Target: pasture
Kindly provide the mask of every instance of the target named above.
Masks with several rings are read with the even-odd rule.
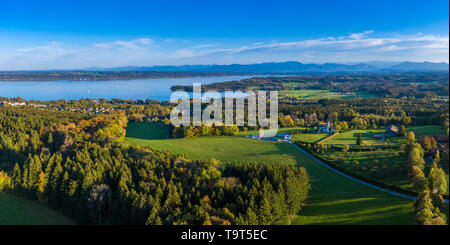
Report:
[[[127,134],[127,141],[132,144],[149,146],[153,148],[186,154],[193,158],[202,159],[215,158],[222,161],[265,162],[273,164],[295,163],[306,168],[310,177],[312,187],[311,195],[297,217],[293,220],[292,224],[411,224],[414,215],[413,202],[405,199],[377,191],[352,181],[330,171],[316,163],[310,158],[286,142],[278,142],[264,141],[242,137],[205,137],[178,139],[152,140],[136,139]]]
[[[408,132],[413,131],[416,137],[419,136],[425,136],[440,135],[444,135],[445,133],[444,129],[441,126],[437,125],[432,125],[430,126],[422,126],[408,127],[407,130]]]
[[[294,163],[296,162],[291,153],[284,143],[280,142],[270,142],[257,140],[243,137],[223,136],[212,136],[210,137],[183,138],[177,139],[151,140],[136,139],[131,137],[127,137],[127,141],[132,144],[145,145],[155,149],[164,150],[168,150],[174,153],[181,154],[186,154],[191,157],[197,159],[203,159],[216,158],[222,161],[264,162],[281,164],[286,163]]]
[[[29,200],[7,193],[0,193],[0,225],[70,225],[75,223],[62,214],[56,211],[46,207],[40,204],[35,201]]]
[[[390,137],[388,142],[378,138],[373,137],[373,134],[381,134],[386,131],[383,129],[372,129],[368,130],[353,130],[341,133],[334,137],[329,140],[325,140],[324,144],[336,145],[337,146],[346,145],[355,146],[359,132],[362,134],[363,142],[363,146],[400,146],[404,141],[404,137]]]
[[[138,139],[163,139],[167,137],[167,131],[162,123],[143,123],[129,122],[127,126],[127,136]]]
[[[327,90],[282,90],[284,91],[279,91],[280,96],[290,96],[305,99],[311,99],[315,100],[326,99],[337,99],[350,98],[355,97],[352,95],[340,94],[335,92],[331,92]]]
[[[332,92],[328,90],[313,90],[307,89],[305,90],[285,90],[279,91],[279,95],[282,96],[289,96],[310,100],[332,99],[344,99],[349,98],[364,97],[364,98],[368,97],[372,97],[373,96],[368,94],[362,93],[342,93]]]
[[[371,151],[357,151],[343,152],[338,149],[331,149],[321,154],[323,158],[350,172],[354,173],[369,179],[406,189],[410,189],[411,188],[405,168],[404,163],[404,153],[399,149],[383,149],[379,148]]]
[[[291,139],[294,141],[297,141],[307,143],[315,143],[329,136],[328,134],[320,133],[308,133],[306,134],[297,134],[291,135]]]

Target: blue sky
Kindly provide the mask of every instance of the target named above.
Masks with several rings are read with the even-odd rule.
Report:
[[[448,1],[386,1],[382,0],[348,1],[344,0],[336,1],[233,1],[229,0],[189,1],[49,1],[8,1],[2,1],[0,19],[0,70],[43,69],[73,69],[89,67],[109,67],[135,65],[229,64],[234,63],[253,63],[294,60],[306,63],[382,61],[448,61],[449,22]]]

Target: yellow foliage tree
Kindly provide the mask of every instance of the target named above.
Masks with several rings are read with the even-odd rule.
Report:
[[[41,171],[39,175],[38,183],[37,188],[37,196],[38,200],[40,203],[44,203],[45,180],[45,174]]]
[[[5,172],[1,171],[0,172],[0,192],[4,191],[8,191],[10,189],[11,185],[11,179]]]

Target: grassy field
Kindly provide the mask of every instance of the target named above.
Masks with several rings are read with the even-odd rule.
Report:
[[[310,176],[312,187],[311,195],[298,217],[293,220],[293,224],[411,224],[414,213],[413,202],[402,198],[392,196],[369,188],[338,175],[319,165],[289,144],[284,142],[277,142],[263,141],[241,137],[203,137],[184,139],[151,140],[137,139],[127,135],[127,141],[132,144],[148,145],[154,148],[167,150],[177,153],[184,153],[193,158],[206,159],[213,157],[222,161],[241,161],[250,162],[255,161],[279,164],[288,163],[296,163],[306,168]]]
[[[405,142],[404,137],[393,137],[389,138],[389,144],[380,139],[373,138],[371,134],[379,134],[384,132],[384,129],[371,129],[369,130],[354,130],[342,133],[322,143],[339,147],[345,144],[350,146],[350,148],[354,150],[346,153],[339,149],[333,148],[321,153],[321,156],[325,159],[348,171],[369,179],[409,190],[412,188],[405,170],[404,161],[404,153],[400,149],[400,145]],[[440,126],[422,126],[409,128],[409,130],[417,132],[417,135],[434,135],[444,133]],[[363,146],[356,145],[356,142],[358,133],[363,133]],[[358,151],[371,146],[387,146],[388,144],[392,148],[387,148],[379,147],[370,151]],[[292,138],[295,140],[301,141],[301,139]],[[301,137],[307,137],[305,134]]]
[[[5,193],[0,193],[0,225],[69,225],[74,223],[62,214],[56,211],[50,209],[34,201],[28,200],[11,194]]]
[[[137,139],[163,139],[167,137],[167,131],[162,123],[139,123],[129,122],[127,128],[127,135]]]
[[[294,141],[298,141],[306,143],[315,143],[329,136],[328,134],[318,133],[309,133],[307,134],[297,134],[291,135],[291,139]]]
[[[284,143],[280,142],[267,142],[243,137],[223,136],[216,136],[212,137],[205,137],[189,138],[175,139],[153,140],[146,140],[127,137],[127,141],[132,144],[145,145],[156,149],[165,150],[180,154],[183,153],[197,159],[203,159],[216,158],[223,161],[229,161],[262,162],[282,164],[283,163],[295,163],[295,159],[292,157],[292,153],[286,147]]]
[[[285,90],[279,91],[279,95],[282,96],[291,96],[304,99],[311,99],[315,100],[326,99],[342,99],[349,98],[362,97],[366,98],[367,97],[371,97],[371,95],[360,93],[355,93],[343,94],[335,92],[331,92],[328,90],[311,90],[308,89],[304,90]]]
[[[363,145],[368,146],[381,146],[385,145],[385,141],[381,139],[374,138],[371,134],[381,134],[386,131],[383,129],[373,129],[369,130],[354,130],[341,133],[334,137],[329,140],[325,141],[324,144],[339,145],[356,145],[357,135],[362,132],[363,141]],[[393,137],[389,139],[389,146],[400,146],[404,141],[404,137]]]
[[[445,132],[441,126],[435,125],[431,125],[433,126],[424,126],[408,127],[407,130],[408,132],[412,131],[415,133],[416,137],[419,136],[439,135],[444,135],[445,133]]]
[[[322,156],[329,161],[349,171],[369,179],[407,189],[411,188],[405,168],[404,163],[404,152],[397,148],[395,149],[379,149],[372,151],[353,151],[345,153],[338,149],[332,149],[323,153]]]
[[[354,97],[353,95],[349,95],[341,94],[335,92],[331,92],[327,90],[284,90],[279,92],[280,96],[291,96],[306,99],[312,99],[316,100],[325,99],[341,99],[350,97]]]
[[[357,150],[345,153],[340,149],[334,148],[321,153],[322,157],[331,162],[346,170],[372,180],[381,182],[406,189],[411,189],[403,162],[404,158],[403,153],[399,147],[404,141],[404,137],[393,137],[389,138],[389,146],[396,147],[391,149],[379,148],[369,151],[363,151],[359,152],[358,149],[373,146],[387,146],[386,141],[373,137],[372,134],[379,134],[384,133],[385,129],[371,129],[367,130],[354,130],[341,133],[332,138],[325,140],[324,144],[336,146],[349,145],[351,149]],[[356,145],[357,135],[362,132],[363,140],[363,146]]]
[[[319,165],[307,156],[299,152],[295,154],[296,158],[308,171],[311,181],[312,187],[311,196],[298,216],[294,219],[293,224],[298,224],[321,225],[325,224],[340,225],[344,224],[359,225],[378,225],[411,224],[414,214],[413,201],[407,200],[380,192],[347,179],[330,171]]]

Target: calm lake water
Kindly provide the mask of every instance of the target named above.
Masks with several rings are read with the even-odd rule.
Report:
[[[48,100],[67,99],[65,100],[86,98],[95,99],[103,98],[108,99],[114,98],[129,99],[146,99],[169,100],[171,92],[170,88],[174,85],[191,85],[194,83],[206,84],[244,79],[256,76],[218,76],[216,77],[202,77],[180,78],[147,79],[137,80],[96,81],[0,81],[0,96],[5,97],[20,97],[27,100]]]

